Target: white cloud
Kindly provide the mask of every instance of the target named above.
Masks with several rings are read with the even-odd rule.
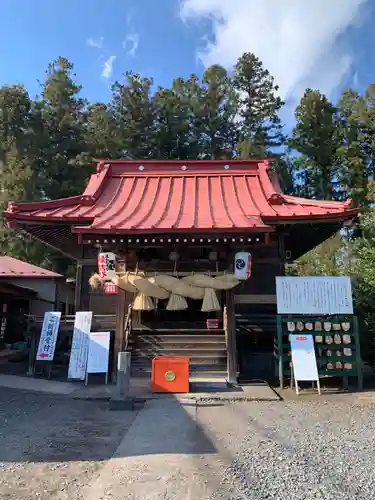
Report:
[[[139,34],[135,32],[130,32],[126,37],[123,42],[123,48],[126,49],[128,55],[134,57],[138,48],[140,40],[140,36]]]
[[[98,38],[99,39],[89,38],[87,40],[87,44],[88,46],[100,49],[103,47],[104,39],[103,35],[102,37]]]
[[[116,55],[112,55],[104,62],[103,69],[101,76],[104,78],[108,79],[112,76],[113,70],[113,65],[116,59]]]
[[[293,100],[299,97],[305,87],[318,87],[328,95],[335,90],[354,62],[352,53],[346,49],[341,36],[350,26],[358,26],[357,22],[362,6],[369,0],[202,0],[182,0],[180,16],[184,20],[197,19],[212,20],[215,40],[207,44],[199,56],[205,67],[217,62],[228,68],[232,67],[239,56],[248,51],[256,54],[271,72],[280,88],[281,97]]]
[[[359,76],[358,72],[355,72],[353,76],[352,83],[353,86],[356,91],[359,85]]]

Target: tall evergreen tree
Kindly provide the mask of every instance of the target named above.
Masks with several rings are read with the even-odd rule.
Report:
[[[238,145],[239,153],[242,158],[264,158],[270,154],[270,150],[283,144],[284,138],[279,113],[284,103],[277,94],[278,88],[268,70],[264,68],[263,64],[253,53],[245,53],[238,61],[235,67],[233,79],[234,86],[238,93],[240,103],[239,122],[240,140]]]
[[[46,79],[42,86],[41,98],[35,105],[34,114],[39,117],[42,125],[39,138],[39,155],[37,163],[39,179],[44,198],[51,199],[73,195],[81,193],[92,167],[87,158],[88,149],[85,140],[84,128],[86,101],[80,97],[81,86],[76,82],[72,64],[66,58],[60,57],[50,64],[46,73]]]
[[[337,151],[339,157],[340,163],[339,175],[342,193],[344,197],[349,197],[355,200],[357,204],[362,206],[367,204],[368,200],[369,183],[368,158],[366,152],[366,142],[368,134],[368,130],[365,121],[367,107],[365,102],[358,93],[350,88],[342,93],[338,106],[340,131],[340,145]]]
[[[227,74],[226,70],[220,66],[216,65],[207,69],[203,76],[199,102],[199,107],[195,113],[199,133],[202,152],[201,153],[202,157],[210,159],[232,158],[239,138],[238,129],[237,115],[239,108],[239,96],[234,87],[231,79]]]
[[[116,159],[121,158],[122,154],[121,131],[116,122],[111,109],[107,104],[99,102],[97,103],[89,104],[86,116],[86,120],[84,126],[84,136],[88,151],[91,157],[96,158],[107,158]]]
[[[151,90],[153,83],[153,79],[142,77],[138,74],[131,72],[125,72],[125,83],[115,82],[112,89],[112,98],[110,104],[110,109],[113,114],[116,125],[119,131],[119,138],[121,151],[123,156],[129,156],[140,159],[155,158],[156,152],[153,133],[155,120],[151,96]]]
[[[159,88],[152,97],[152,103],[154,115],[154,120],[153,129],[151,133],[152,138],[152,142],[155,148],[156,157],[160,159],[187,159],[191,157],[193,148],[191,148],[191,105],[187,89],[189,82],[181,78],[173,82],[172,88]]]
[[[296,125],[293,130],[292,137],[289,142],[289,146],[302,155],[294,162],[302,174],[307,196],[323,199],[332,199],[335,195],[334,183],[337,182],[337,149],[339,145],[338,126],[336,115],[336,108],[328,101],[327,97],[316,90],[307,89],[295,111]]]
[[[38,199],[38,191],[34,166],[35,138],[34,120],[32,113],[32,102],[26,90],[20,85],[1,87],[0,92],[0,206],[1,214],[10,201],[29,201]],[[48,252],[39,244],[34,242],[28,237],[8,228],[5,218],[0,217],[0,251],[19,258],[44,265],[49,263]]]

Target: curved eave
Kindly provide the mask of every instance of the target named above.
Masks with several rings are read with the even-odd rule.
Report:
[[[341,212],[330,213],[322,214],[311,214],[307,215],[294,214],[286,216],[282,216],[266,217],[263,220],[267,223],[276,225],[289,224],[294,222],[305,223],[312,223],[316,221],[323,222],[325,221],[330,222],[341,222],[352,219],[358,216],[359,210],[357,209],[348,209]]]
[[[52,222],[59,222],[71,225],[79,225],[86,222],[90,225],[93,221],[93,217],[85,217],[73,218],[61,216],[50,216],[46,217],[42,216],[18,213],[10,213],[4,212],[4,215],[8,222],[9,226],[16,225],[22,223],[34,222],[42,224],[49,224]]]

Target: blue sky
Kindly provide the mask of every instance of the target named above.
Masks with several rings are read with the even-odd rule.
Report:
[[[230,69],[239,55],[245,51],[253,51],[262,59],[280,85],[282,95],[293,106],[306,86],[317,87],[334,98],[342,87],[351,85],[361,90],[375,79],[374,31],[375,9],[374,0],[316,0],[309,2],[297,0],[136,0],[41,0],[2,0],[2,28],[0,32],[0,84],[23,83],[33,96],[38,92],[38,80],[42,80],[48,62],[62,54],[74,63],[78,81],[83,85],[85,96],[92,100],[107,100],[111,83],[129,69],[154,78],[158,85],[169,85],[174,76],[187,76],[193,72],[201,74],[206,65],[220,63]]]
[[[0,32],[0,83],[24,83],[32,94],[38,92],[38,79],[42,79],[48,62],[60,55],[65,56],[74,63],[78,80],[83,84],[85,93],[89,99],[105,99],[108,95],[108,89],[113,79],[120,79],[123,73],[130,69],[155,78],[156,82],[161,85],[168,85],[176,75],[187,75],[192,72],[201,72],[203,67],[196,57],[196,49],[200,43],[200,38],[207,32],[208,24],[183,23],[179,16],[179,3],[172,0],[138,0],[136,4],[125,0],[67,0],[63,2],[55,0],[2,0],[2,28]],[[108,79],[101,76],[104,63],[112,56],[116,57],[113,63],[113,72]]]

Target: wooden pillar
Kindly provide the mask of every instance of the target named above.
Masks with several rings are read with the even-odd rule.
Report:
[[[280,270],[280,276],[284,276],[285,274],[285,243],[284,238],[285,240],[285,235],[281,233],[278,237],[278,255]]]
[[[230,290],[226,292],[226,331],[227,353],[227,376],[229,384],[235,384],[237,381],[237,373],[238,369],[237,358],[236,335],[236,327],[235,312],[234,295],[233,291]]]
[[[115,334],[114,343],[113,358],[112,369],[113,381],[117,380],[116,379],[117,373],[117,365],[118,353],[122,351],[122,348],[124,340],[125,315],[126,313],[126,292],[118,287],[117,301],[116,306],[116,319]]]
[[[81,306],[82,286],[82,265],[79,260],[78,262],[77,260],[76,268],[76,272],[75,293],[75,303],[74,301],[75,308],[75,312],[79,311]]]

